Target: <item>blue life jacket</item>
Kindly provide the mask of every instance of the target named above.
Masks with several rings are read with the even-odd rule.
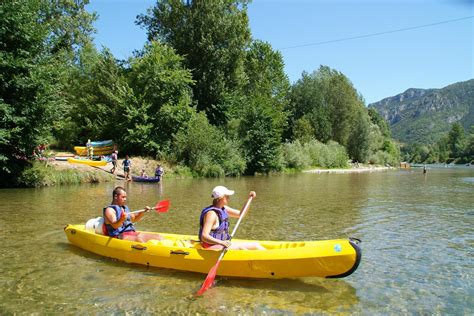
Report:
[[[118,237],[121,233],[128,231],[135,231],[133,224],[130,220],[126,219],[120,227],[116,229],[112,227],[113,226],[109,224],[105,224],[107,230],[108,236],[114,237]],[[119,205],[110,205],[103,209],[103,216],[105,220],[105,210],[109,207],[114,209],[116,213],[116,218],[120,220],[123,210]],[[126,213],[127,213],[131,212],[127,205],[123,206],[123,207]]]
[[[229,240],[230,236],[228,231],[229,225],[229,221],[228,223],[229,216],[225,208],[217,208],[213,206],[210,206],[203,209],[201,213],[200,220],[199,240],[202,240],[202,231],[204,222],[204,218],[207,212],[214,211],[217,215],[219,219],[219,225],[217,228],[210,231],[210,235],[215,238],[221,240]]]
[[[163,169],[159,168],[156,168],[155,171],[155,176],[157,177],[161,177],[163,172]]]

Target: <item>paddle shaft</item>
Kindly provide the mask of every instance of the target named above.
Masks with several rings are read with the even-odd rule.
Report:
[[[142,210],[138,210],[127,213],[129,214],[134,214],[143,212],[147,211],[147,209],[140,209]],[[148,210],[153,210],[155,208],[151,208]]]
[[[253,198],[252,194],[248,199],[246,203],[243,208],[238,220],[231,234],[230,239],[231,241],[234,236],[244,216],[248,209]]]
[[[169,206],[169,202],[168,200],[164,200],[160,202],[159,202],[153,207],[149,209],[147,210],[157,210],[159,212],[167,212]],[[148,211],[146,210],[148,209],[140,209],[140,210],[129,212],[129,214],[133,214]]]

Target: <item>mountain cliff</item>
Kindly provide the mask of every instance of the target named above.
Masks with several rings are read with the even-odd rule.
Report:
[[[427,144],[435,142],[442,136],[450,131],[451,127],[454,122],[460,122],[468,133],[471,127],[474,123],[474,79],[466,81],[455,83],[440,89],[417,89],[411,88],[402,93],[368,105],[375,108],[381,116],[385,118],[389,124],[392,132],[392,137],[406,143],[418,143]]]

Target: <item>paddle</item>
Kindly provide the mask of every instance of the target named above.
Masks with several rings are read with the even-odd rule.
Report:
[[[170,203],[169,200],[162,200],[164,201],[160,201],[155,205],[156,206],[150,209],[152,210],[156,210],[158,213],[167,212],[169,208]],[[143,212],[148,210],[146,209],[143,209],[135,211],[128,213],[131,214]]]
[[[217,270],[222,259],[227,251],[227,248],[224,248],[221,253],[216,263],[211,269],[208,274],[202,286],[195,296],[199,296],[201,295],[211,287],[213,283],[216,276]],[[232,232],[229,240],[233,240],[232,239],[236,232],[238,227],[246,212],[249,207],[251,202],[253,198],[252,194],[248,199],[242,210],[239,218],[237,223]]]

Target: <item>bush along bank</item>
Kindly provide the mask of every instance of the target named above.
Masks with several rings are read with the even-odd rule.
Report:
[[[115,176],[101,169],[87,168],[89,169],[83,168],[78,169],[72,168],[59,168],[41,161],[36,161],[31,164],[31,166],[23,171],[17,182],[17,186],[24,187],[39,187],[74,184],[89,183],[97,183],[111,181],[115,180]]]

